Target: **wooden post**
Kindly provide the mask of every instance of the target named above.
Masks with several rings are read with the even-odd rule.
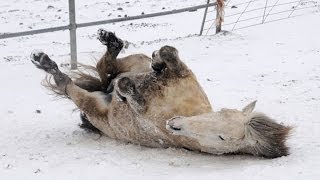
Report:
[[[71,63],[71,69],[77,69],[77,47],[76,30],[76,22],[75,5],[75,0],[69,0],[69,18],[70,42],[70,48],[71,60],[70,65]]]
[[[221,24],[221,19],[217,18],[219,17],[219,10],[220,8],[217,4],[216,9],[217,9],[216,16],[217,17],[216,22],[216,33],[219,33],[221,30],[222,22]]]
[[[216,33],[219,33],[221,31],[222,27],[222,23],[224,20],[224,0],[217,0],[216,3],[217,3],[216,8]]]

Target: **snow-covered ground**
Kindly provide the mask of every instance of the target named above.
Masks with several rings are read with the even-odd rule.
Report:
[[[230,33],[202,37],[191,35],[199,32],[203,11],[201,10],[177,15],[78,29],[78,60],[83,63],[93,63],[105,49],[96,39],[96,30],[101,27],[114,31],[121,37],[133,43],[121,56],[133,53],[144,53],[149,55],[155,50],[166,44],[176,46],[180,51],[180,56],[195,73],[206,92],[215,110],[225,107],[240,108],[252,100],[258,99],[257,109],[284,123],[296,127],[288,143],[291,148],[289,156],[275,159],[266,159],[242,155],[213,156],[180,149],[153,149],[119,142],[84,131],[77,126],[79,122],[79,112],[73,112],[75,107],[71,102],[64,100],[55,100],[39,83],[44,77],[44,73],[34,67],[29,60],[29,54],[34,49],[42,49],[61,65],[67,64],[69,59],[69,39],[67,31],[0,40],[0,171],[0,179],[151,179],[306,179],[319,179],[320,155],[320,28],[320,14],[316,11],[312,14],[240,30]],[[21,31],[67,24],[67,1],[59,0],[17,0],[13,2],[0,0],[0,33]],[[160,11],[201,4],[205,1],[169,0],[104,1],[100,0],[88,1],[77,1],[78,23],[121,16]],[[120,6],[124,10],[117,10]]]

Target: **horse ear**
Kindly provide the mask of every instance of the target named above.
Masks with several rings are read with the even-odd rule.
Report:
[[[243,108],[242,111],[245,115],[250,115],[248,114],[252,113],[253,109],[254,110],[257,100],[256,100],[252,102]]]

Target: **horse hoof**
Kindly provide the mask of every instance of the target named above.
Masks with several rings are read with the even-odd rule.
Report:
[[[31,56],[31,61],[36,67],[45,71],[48,73],[53,74],[57,73],[58,69],[58,67],[56,63],[50,59],[48,55],[41,51],[36,50],[32,52],[30,56]]]
[[[98,35],[98,39],[102,44],[107,45],[107,40],[108,34],[109,32],[103,29],[99,29],[97,33]]]
[[[41,66],[40,63],[41,57],[47,54],[45,54],[45,53],[39,50],[34,50],[31,54],[30,56],[31,60],[31,62],[37,66],[37,67],[40,66]]]
[[[115,34],[109,31],[107,31],[103,29],[99,29],[97,33],[98,35],[98,39],[102,44],[107,46],[109,48],[122,49],[122,48],[124,45],[123,41],[117,37],[116,36]]]

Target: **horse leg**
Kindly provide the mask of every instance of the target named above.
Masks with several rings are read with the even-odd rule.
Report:
[[[81,111],[80,114],[80,118],[82,123],[78,125],[80,126],[79,127],[89,132],[92,132],[100,134],[101,132],[100,130],[91,124],[87,116],[84,112]]]
[[[118,65],[117,67],[116,60],[117,56],[120,52],[123,46],[122,40],[116,37],[114,33],[110,32],[100,29],[98,32],[98,38],[102,44],[106,45],[108,49],[104,55],[97,64],[96,68],[101,80],[91,76],[82,74],[83,77],[75,81],[75,84],[83,89],[85,89],[90,92],[97,91],[103,91],[109,93],[113,91],[112,81],[116,76],[119,72]],[[80,128],[94,132],[99,132],[99,130],[94,127],[88,120],[87,116],[84,112],[80,112],[80,116],[81,120]]]
[[[98,38],[102,44],[106,45],[108,49],[104,55],[99,61],[96,66],[98,74],[99,74],[101,81],[97,78],[93,77],[89,75],[82,74],[80,79],[76,79],[75,84],[80,87],[90,92],[99,91],[103,91],[107,93],[112,92],[113,88],[112,81],[116,76],[119,72],[116,62],[117,55],[119,54],[123,46],[122,40],[116,37],[114,33],[110,32],[100,29],[98,32]],[[80,112],[80,117],[81,121],[80,128],[94,132],[99,132],[99,130],[94,127],[88,120],[87,116],[84,112]]]
[[[117,60],[116,62],[117,57],[124,45],[123,41],[120,38],[116,37],[114,33],[102,29],[98,29],[98,38],[102,44],[106,45],[107,47],[107,51],[99,61],[96,66],[97,70],[102,82],[102,88],[106,91],[110,85],[111,81],[120,73],[117,64]]]
[[[71,99],[77,106],[80,110],[90,117],[90,116],[95,117],[107,117],[108,111],[108,104],[109,106],[111,96],[101,92],[88,92],[87,90],[83,89],[78,86],[72,81],[70,77],[60,71],[56,63],[49,58],[48,55],[42,52],[40,52],[31,54],[32,61],[36,67],[43,70],[48,73],[52,75],[58,89]],[[94,118],[96,120],[100,118]]]

